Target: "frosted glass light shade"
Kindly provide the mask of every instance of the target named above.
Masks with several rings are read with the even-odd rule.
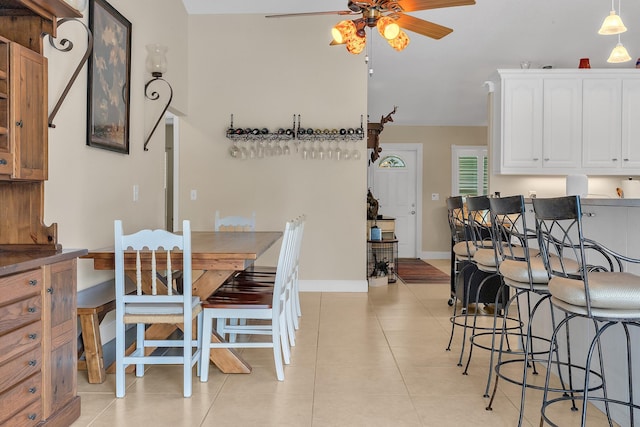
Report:
[[[331,31],[333,40],[336,44],[343,44],[348,42],[350,38],[354,36],[356,31],[356,27],[353,21],[347,20],[343,20],[334,26]]]
[[[616,46],[612,51],[607,61],[609,63],[621,63],[630,61],[632,59],[624,46],[619,42],[618,42]]]
[[[167,63],[166,54],[168,50],[168,47],[162,45],[156,44],[150,44],[146,46],[147,52],[147,56],[145,64],[146,68],[148,72],[155,76],[164,74],[167,70]]]
[[[64,1],[80,12],[82,12],[86,9],[88,2],[88,0],[66,0]]]
[[[400,28],[398,24],[394,22],[392,18],[386,17],[380,17],[376,25],[379,32],[381,36],[388,40],[394,39],[398,36],[400,32]]]
[[[616,14],[615,10],[610,11],[610,15],[606,17],[598,33],[598,34],[603,35],[613,35],[622,33],[627,31],[627,29],[623,23],[620,17]]]
[[[346,48],[348,52],[355,55],[359,54],[363,51],[366,44],[366,38],[354,34],[354,36],[350,37],[346,44]]]
[[[410,40],[404,31],[400,31],[400,32],[396,38],[392,40],[388,40],[388,42],[391,46],[391,47],[397,51],[401,51],[405,49],[408,45]]]

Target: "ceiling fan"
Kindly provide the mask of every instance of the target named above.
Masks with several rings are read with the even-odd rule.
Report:
[[[458,6],[471,5],[475,4],[475,0],[348,0],[348,10],[267,15],[267,18],[318,15],[362,15],[356,19],[340,21],[332,30],[333,40],[330,45],[345,44],[349,53],[358,54],[364,49],[366,41],[365,29],[376,27],[380,33],[394,49],[401,51],[408,45],[409,40],[403,29],[435,39],[439,39],[451,33],[453,29],[406,14],[408,12]]]

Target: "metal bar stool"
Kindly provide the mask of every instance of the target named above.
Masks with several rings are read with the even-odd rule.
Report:
[[[570,321],[581,318],[591,320],[594,326],[594,335],[587,347],[584,366],[574,365],[570,359],[572,342],[566,342],[567,361],[558,364],[566,370],[575,370],[585,376],[582,386],[558,397],[550,398],[549,393],[555,391],[550,386],[550,376],[553,366],[550,358],[548,362],[541,412],[541,426],[545,422],[553,426],[558,426],[549,417],[547,411],[549,406],[572,399],[582,400],[581,427],[586,425],[588,401],[600,402],[604,407],[608,422],[612,426],[611,406],[622,406],[628,409],[628,418],[620,424],[636,426],[634,410],[640,410],[640,405],[634,402],[633,388],[632,349],[630,337],[630,326],[640,327],[640,276],[623,271],[623,262],[640,263],[639,259],[630,258],[616,253],[592,240],[585,238],[583,232],[581,203],[579,195],[558,198],[533,200],[538,238],[545,266],[551,277],[548,285],[553,306],[568,315],[556,327],[551,337],[552,345],[557,345],[561,329],[568,328]],[[617,356],[626,362],[628,380],[626,396],[611,396],[607,390],[604,356],[608,358]],[[625,346],[610,346],[604,354],[601,339],[617,325],[621,326],[626,338]],[[577,260],[580,266],[577,272],[567,270],[565,261],[569,259]],[[594,355],[598,357],[599,373],[592,368]],[[552,256],[557,256],[561,262],[553,263]],[[619,352],[627,350],[623,359]]]
[[[543,304],[551,307],[548,286],[549,277],[538,250],[529,246],[530,241],[536,242],[535,230],[527,228],[525,203],[522,195],[508,197],[490,199],[492,225],[494,236],[500,236],[500,244],[496,244],[500,260],[499,270],[506,286],[513,290],[513,294],[506,304],[504,312],[503,328],[501,332],[497,363],[495,367],[495,380],[491,398],[486,409],[491,411],[500,378],[512,383],[521,386],[521,396],[518,426],[522,425],[527,387],[542,390],[542,386],[535,385],[527,382],[527,377],[530,366],[534,375],[538,375],[536,362],[546,363],[551,354],[550,339],[532,333],[532,328],[538,310]],[[509,330],[506,326],[509,313],[514,302],[520,319],[526,314],[527,321],[526,332]],[[513,364],[522,364],[521,377],[511,375],[505,367]],[[516,339],[519,344],[519,349],[512,349],[509,345],[509,338]],[[576,272],[578,265],[575,261],[566,260],[573,265],[572,270]],[[551,309],[551,325],[555,327],[555,315]]]

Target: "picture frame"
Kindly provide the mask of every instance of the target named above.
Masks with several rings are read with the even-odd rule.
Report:
[[[93,35],[94,43],[88,66],[87,105],[87,145],[129,155],[131,45],[131,36],[132,24],[105,0],[89,0],[89,27]]]

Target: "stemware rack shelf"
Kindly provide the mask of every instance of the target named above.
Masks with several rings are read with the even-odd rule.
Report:
[[[304,141],[356,141],[364,139],[365,135],[365,131],[363,127],[363,116],[361,115],[360,122],[360,126],[356,128],[329,129],[309,128],[305,128],[301,126],[300,116],[298,113],[296,122],[296,116],[294,113],[292,127],[288,128],[280,128],[276,131],[272,132],[266,128],[235,128],[233,122],[233,114],[231,114],[231,120],[229,128],[226,131],[226,137],[233,141],[289,141],[293,140]]]

